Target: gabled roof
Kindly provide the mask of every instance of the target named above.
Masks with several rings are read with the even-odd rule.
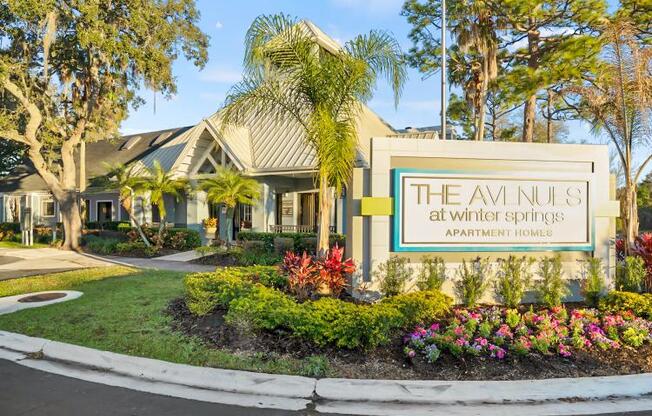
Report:
[[[183,145],[177,144],[184,139],[184,133],[188,131],[190,127],[177,128],[130,135],[88,143],[86,147],[86,168],[87,186],[95,178],[106,174],[106,164],[112,165],[118,163],[127,164],[137,161],[142,166],[151,167],[153,160],[158,159],[163,164],[173,163],[181,152]],[[0,178],[0,192],[11,192],[49,190],[30,162],[14,170],[10,175]],[[76,153],[77,163],[80,156]]]

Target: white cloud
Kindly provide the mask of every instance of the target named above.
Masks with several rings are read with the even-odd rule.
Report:
[[[215,25],[216,28],[218,29],[222,29],[224,26],[222,22],[221,21],[217,21]]]
[[[201,81],[219,83],[232,84],[237,82],[241,80],[242,76],[241,71],[233,69],[227,68],[221,68],[209,68],[201,72],[199,77]]]

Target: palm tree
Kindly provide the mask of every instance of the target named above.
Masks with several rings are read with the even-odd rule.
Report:
[[[350,179],[355,160],[358,141],[356,123],[363,106],[373,95],[378,77],[384,76],[392,86],[396,105],[406,77],[406,71],[398,42],[390,34],[380,31],[372,31],[365,35],[360,35],[338,48],[323,48],[308,29],[308,24],[282,14],[260,16],[254,20],[246,35],[245,70],[243,80],[234,86],[228,94],[222,117],[224,124],[242,124],[248,116],[270,115],[279,120],[293,120],[303,128],[306,142],[315,151],[317,179],[319,186],[319,201],[318,252],[322,256],[328,249],[330,215],[333,195],[329,188],[335,188],[335,193],[339,195]]]
[[[207,193],[207,197],[208,201],[218,204],[223,204],[227,207],[226,218],[226,235],[227,241],[231,241],[233,230],[233,220],[236,204],[253,205],[260,196],[260,184],[255,180],[250,178],[246,178],[233,169],[221,167],[212,178],[203,179],[199,184],[199,188]]]
[[[119,189],[119,200],[120,204],[128,214],[131,221],[135,226],[142,240],[148,248],[152,245],[144,233],[141,225],[133,210],[133,201],[142,178],[134,173],[133,166],[128,167],[123,164],[119,163],[112,165],[105,163],[107,170],[106,178],[109,178],[106,185],[110,189]]]
[[[491,82],[496,79],[498,72],[498,24],[488,1],[474,1],[469,3],[465,2],[455,2],[452,6],[451,33],[458,44],[451,49],[451,69],[449,75],[450,82],[463,86],[465,98],[473,112],[474,140],[484,140],[487,96]]]
[[[602,36],[606,44],[601,65],[596,73],[582,86],[569,87],[564,93],[579,97],[579,104],[575,107],[581,117],[590,122],[596,133],[606,133],[615,148],[623,176],[623,189],[620,194],[622,227],[627,241],[624,248],[628,254],[638,232],[637,184],[646,167],[652,160],[652,154],[649,150],[652,143],[652,126],[650,122],[652,115],[652,48],[639,40],[636,28],[628,21],[615,20],[606,25]],[[639,148],[641,155],[635,155]]]
[[[165,171],[157,160],[155,160],[152,168],[146,169],[146,175],[143,175],[137,182],[136,187],[139,192],[148,192],[151,203],[158,206],[160,217],[160,222],[158,234],[158,241],[161,242],[166,225],[167,213],[164,200],[164,195],[169,195],[174,197],[178,202],[189,187],[188,179],[182,178],[175,178],[169,173]]]

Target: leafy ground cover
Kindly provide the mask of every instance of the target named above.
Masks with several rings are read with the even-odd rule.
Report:
[[[118,267],[94,269],[19,279],[0,283],[2,295],[25,293],[35,290],[70,289],[82,291],[85,295],[75,300],[0,316],[0,329],[120,353],[195,365],[278,373],[315,375],[323,373],[321,357],[307,356],[302,359],[266,354],[259,351],[247,352],[233,352],[211,347],[198,337],[186,335],[172,329],[172,318],[165,312],[170,300],[183,295],[182,274],[177,272],[141,271]]]

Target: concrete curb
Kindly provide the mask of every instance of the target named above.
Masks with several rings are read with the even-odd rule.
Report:
[[[315,388],[315,380],[305,377],[282,375],[274,375],[242,371],[219,369],[178,364],[151,359],[131,356],[53,341],[0,331],[0,348],[21,352],[27,354],[41,353],[45,359],[63,362],[105,372],[110,372],[125,376],[204,389],[243,394],[296,398],[311,399]]]
[[[324,413],[334,412],[367,415],[393,415],[398,414],[429,415],[436,409],[449,409],[451,414],[495,414],[488,409],[495,409],[496,414],[551,414],[582,414],[580,408],[591,415],[617,410],[620,403],[623,409],[652,410],[652,373],[634,375],[568,379],[555,379],[512,381],[438,381],[321,379],[199,367],[125,355],[2,331],[0,331],[0,359],[8,359],[29,367],[95,382],[166,395],[219,403],[290,410],[298,410],[313,407]]]

